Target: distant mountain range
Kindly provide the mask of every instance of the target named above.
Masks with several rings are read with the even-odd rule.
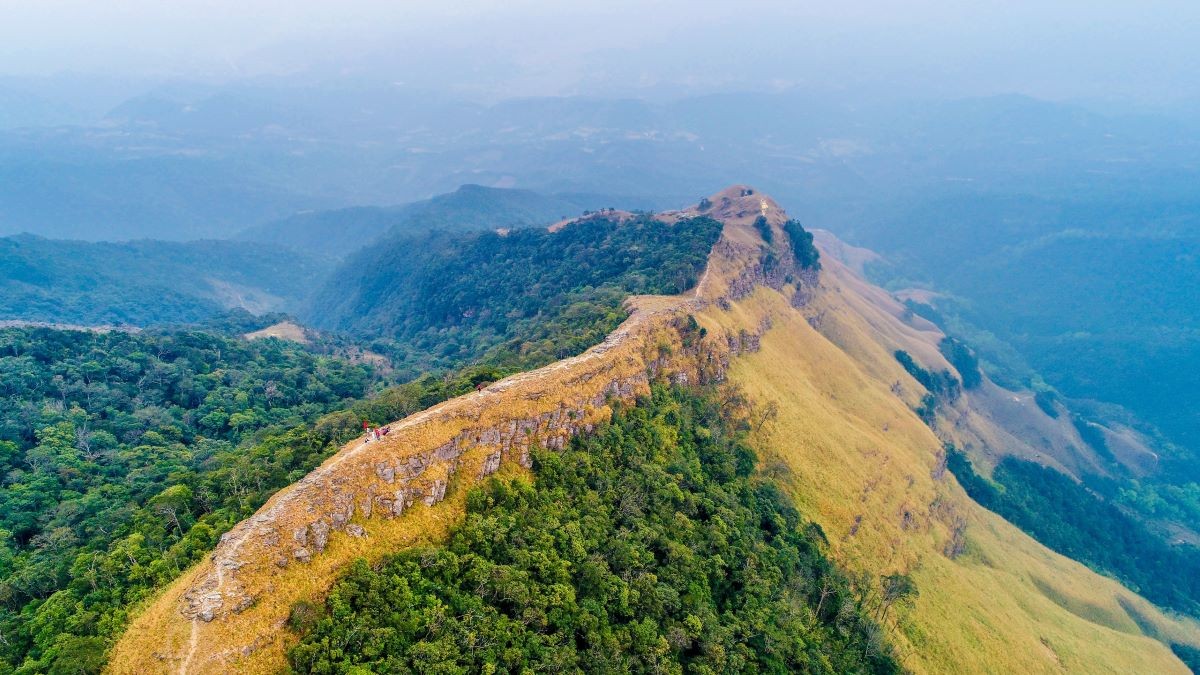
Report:
[[[797,205],[795,216],[853,239],[895,214],[895,206],[913,199],[936,200],[949,195],[1025,195],[1056,199],[1105,190],[1171,197],[1188,194],[1197,179],[1200,129],[1183,119],[1104,114],[1073,104],[1003,96],[954,101],[862,102],[824,92],[730,93],[660,102],[576,97],[509,100],[487,105],[403,90],[233,85],[225,87],[167,87],[128,99],[91,125],[25,127],[0,131],[0,232],[99,240],[221,238],[305,211],[410,202],[470,184],[528,189],[547,194],[586,192],[634,196],[653,208],[670,208],[729,182],[750,181]]]
[[[646,206],[635,199],[576,194],[545,195],[526,190],[492,188],[476,185],[463,185],[453,192],[413,203],[388,207],[359,207],[302,213],[243,231],[236,237],[241,240],[284,244],[308,255],[340,258],[373,243],[381,237],[406,235],[437,230],[452,232],[525,227],[550,224],[588,210],[617,206],[636,208]]]
[[[304,213],[243,232],[237,240],[203,240],[180,242],[146,239],[118,243],[52,239],[26,234],[0,238],[0,319],[79,324],[147,325],[201,321],[231,309],[244,309],[254,314],[273,312],[300,313],[316,291],[338,286],[328,278],[345,276],[335,268],[342,258],[358,252],[358,260],[374,265],[378,255],[368,248],[379,246],[382,254],[403,268],[407,238],[435,231],[450,233],[545,226],[587,210],[617,205],[638,205],[636,200],[590,195],[544,195],[530,191],[466,185],[451,193],[418,202],[392,207],[361,207]]]

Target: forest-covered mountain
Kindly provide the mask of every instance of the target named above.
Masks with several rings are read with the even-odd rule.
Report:
[[[376,242],[380,237],[419,234],[434,230],[450,232],[518,228],[550,224],[585,211],[611,207],[628,207],[627,201],[587,195],[545,195],[526,190],[492,188],[467,184],[452,192],[421,201],[392,207],[361,207],[301,213],[282,220],[251,228],[239,234],[237,239],[285,245],[313,256],[341,258]]]
[[[980,370],[969,342],[949,337],[823,251],[818,267],[806,232],[755,189],[736,186],[686,211],[660,216],[602,213],[548,229],[395,238],[396,251],[420,251],[406,267],[349,262],[339,273],[358,272],[327,314],[416,370],[468,364],[455,378],[428,377],[388,395],[409,413],[447,393],[472,392],[391,426],[392,437],[344,446],[336,457],[283,491],[138,617],[113,654],[114,672],[133,672],[152,662],[204,673],[232,652],[247,669],[288,663],[301,671],[336,672],[357,665],[381,669],[468,667],[477,659],[509,663],[733,666],[752,663],[832,671],[890,668],[891,659],[929,670],[1179,671],[1200,640],[1194,621],[1170,616],[1103,574],[1112,574],[1166,605],[1191,613],[1194,589],[1155,566],[1181,549],[1112,495],[1075,484],[1052,453],[1037,464],[1007,456],[1065,442],[1091,466],[1107,467],[1092,426],[1057,399],[1035,405],[1028,392],[999,390]],[[602,335],[598,328],[626,316],[619,303],[631,290],[676,291],[696,285],[694,294],[633,302],[640,310],[600,348],[490,385],[493,378],[576,352]],[[656,377],[712,387],[645,389],[648,398],[629,397]],[[804,553],[810,545],[844,569],[820,583],[825,563]],[[522,430],[544,440],[548,453],[518,442]],[[802,642],[787,642],[781,626],[804,626]],[[960,440],[974,471],[943,443]],[[743,566],[722,572],[726,555],[756,562]],[[1098,535],[1136,534],[1115,543]]]
[[[296,246],[324,255],[344,256],[390,224],[391,208],[339,211],[352,205],[393,203],[453,189],[460,184],[511,185],[549,195],[584,191],[641,196],[632,206],[662,208],[693,198],[697,187],[748,179],[793,204],[801,220],[883,253],[897,267],[874,278],[894,290],[917,284],[945,294],[944,309],[976,327],[972,341],[1001,380],[1041,386],[1034,373],[1067,398],[1120,404],[1179,444],[1196,447],[1200,393],[1186,376],[1200,352],[1189,318],[1198,314],[1183,282],[1109,302],[1112,280],[1193,278],[1197,228],[1194,189],[1200,140],[1193,114],[1130,113],[1100,105],[1054,102],[1016,95],[921,101],[859,101],[851,94],[804,90],[695,96],[660,102],[586,97],[532,98],[483,104],[413,91],[327,84],[328,90],[282,84],[266,87],[177,84],[128,98],[84,126],[29,126],[0,133],[0,234],[27,231],[55,237],[151,237],[174,240],[229,235],[268,223],[295,233]],[[331,229],[344,245],[303,233]],[[1111,307],[1121,307],[1125,318],[1108,321]],[[1031,292],[1041,302],[1013,303]],[[585,208],[623,205],[604,199]],[[1131,249],[1129,257],[1109,255],[1115,249]]]
[[[325,264],[276,246],[224,241],[167,242],[150,240],[121,243],[99,243],[57,240],[24,235],[0,238],[0,319],[92,325],[97,324],[138,325],[199,322],[235,308],[257,313],[295,310],[327,273]]]
[[[1200,3],[873,3],[863,12],[834,3],[763,2],[360,2],[351,13],[340,2],[228,2],[5,2],[0,13],[0,675],[225,675],[229,673],[821,673],[1183,675],[1200,673],[1200,187]]]
[[[0,458],[4,475],[0,491],[0,583],[0,630],[6,637],[2,663],[21,672],[95,671],[104,663],[106,650],[125,627],[129,610],[212,548],[221,534],[259,507],[272,493],[303,476],[359,430],[358,420],[387,421],[408,415],[514,370],[554,359],[551,349],[514,355],[501,351],[445,351],[439,343],[408,342],[412,362],[437,364],[442,371],[406,371],[426,377],[379,391],[380,386],[397,383],[396,374],[338,356],[318,355],[302,344],[275,340],[247,341],[206,331],[93,332],[42,328],[0,328]],[[578,351],[599,340],[624,314],[619,304],[631,291],[676,292],[693,284],[719,228],[713,220],[696,223],[673,243],[663,244],[671,233],[643,222],[618,229],[608,220],[551,234],[542,229],[513,233],[525,245],[498,251],[497,274],[527,274],[533,253],[554,257],[572,249],[578,256],[598,251],[623,264],[591,273],[564,265],[545,278],[555,295],[569,291],[604,306],[600,315],[589,302],[547,303],[546,311],[505,328],[502,335],[518,343],[545,341]],[[479,283],[468,267],[459,267],[456,281],[443,256],[419,260],[430,267],[424,273],[463,290]],[[116,245],[73,243],[71,251],[110,250],[155,260],[139,243]],[[441,234],[436,241],[478,251],[491,250],[472,234],[460,240]],[[120,309],[112,295],[91,295],[98,317]],[[169,296],[159,296],[164,318],[183,308]],[[155,243],[163,254],[182,249],[203,258],[191,245]],[[495,331],[478,338],[473,346],[495,346]],[[25,259],[36,259],[36,249],[19,248]],[[589,296],[591,284],[604,285],[601,296]],[[525,276],[514,276],[506,288],[519,288]],[[13,238],[49,247],[47,239]],[[520,293],[504,299],[504,308],[517,303]],[[167,259],[165,269],[187,261]]]
[[[376,348],[390,355],[399,367],[419,371],[482,357],[512,367],[528,367],[579,353],[616,327],[626,317],[620,303],[630,294],[678,294],[696,284],[722,226],[712,218],[696,217],[669,224],[652,217],[604,212],[570,222],[560,229],[526,228],[504,233],[486,232],[457,235],[434,233],[391,237],[350,257],[335,271],[303,315],[316,326],[332,330],[346,331],[375,340]]]
[[[642,196],[631,206],[664,208],[693,198],[697,187],[748,179],[793,204],[800,220],[885,254],[897,267],[875,278],[894,290],[916,284],[947,294],[945,309],[977,327],[976,345],[999,378],[1030,384],[1034,371],[1066,397],[1121,404],[1180,444],[1196,446],[1200,394],[1186,377],[1200,352],[1190,321],[1195,303],[1184,282],[1108,303],[1111,280],[1192,278],[1192,254],[1171,255],[1175,248],[1196,249],[1195,186],[1200,137],[1192,114],[1143,113],[1014,95],[911,101],[858,100],[850,93],[797,89],[776,93],[726,93],[655,102],[591,97],[533,98],[483,104],[403,89],[359,87],[346,84],[249,86],[176,83],[128,98],[79,126],[33,125],[0,131],[0,233],[32,232],[53,237],[191,239],[229,235],[272,222],[263,232],[293,231],[297,247],[325,255],[344,256],[390,224],[391,208],[338,211],[353,205],[395,203],[453,189],[460,184],[511,185],[549,195],[576,192]],[[307,229],[329,230],[343,242],[327,247]],[[1110,307],[1122,307],[1126,318],[1108,322]],[[1041,301],[1012,305],[1031,291]],[[1000,345],[987,345],[982,333],[995,335]],[[601,200],[583,207],[623,206]],[[1126,259],[1108,253],[1129,247]]]

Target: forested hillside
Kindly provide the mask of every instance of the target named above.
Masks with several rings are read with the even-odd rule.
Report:
[[[699,217],[668,224],[645,215],[626,220],[600,215],[576,221],[553,233],[543,228],[518,229],[504,235],[493,232],[453,235],[442,233],[392,239],[351,256],[336,272],[305,313],[311,322],[322,327],[378,339],[375,347],[391,356],[398,366],[413,373],[481,358],[489,362],[515,368],[541,364],[578,353],[599,341],[626,316],[620,305],[629,294],[677,294],[696,284],[722,226],[715,219]]]
[[[41,329],[0,329],[0,570],[0,672],[96,672],[110,643],[124,628],[128,610],[208,552],[225,530],[251,513],[276,490],[303,475],[357,427],[355,419],[320,417],[364,396],[375,378],[367,367],[307,353],[297,345],[273,340],[249,343],[199,332],[125,334]]]
[[[273,340],[248,342],[195,331],[135,334],[12,328],[0,331],[0,457],[6,476],[0,488],[0,589],[5,590],[0,628],[7,640],[1,653],[9,666],[30,673],[52,668],[93,670],[103,663],[109,641],[122,631],[129,608],[209,551],[221,533],[259,507],[273,492],[300,478],[357,431],[359,419],[393,420],[470,390],[523,364],[553,359],[553,352],[497,348],[501,335],[519,345],[541,340],[560,349],[580,350],[601,339],[624,315],[619,303],[631,292],[675,292],[692,286],[720,224],[702,218],[679,230],[645,219],[621,226],[604,220],[551,234],[542,229],[517,232],[513,237],[431,235],[439,246],[411,263],[428,298],[405,298],[439,310],[420,316],[409,353],[413,362],[435,364],[442,371],[367,398],[378,379],[367,366],[313,354],[300,345]],[[451,334],[472,335],[471,349],[445,350],[434,336],[438,320],[462,314],[463,302],[489,315],[540,306],[544,301],[549,309],[508,324],[460,327],[449,321]],[[497,270],[506,293],[487,294],[479,275]],[[115,246],[79,244],[82,250],[142,251],[141,244]],[[597,252],[609,264],[592,270],[578,264]],[[451,377],[445,374],[490,350],[483,362]],[[459,255],[476,262],[467,275],[454,265]],[[159,296],[165,309],[179,305]],[[154,274],[154,262],[139,273]],[[548,270],[540,282],[535,269]]]
[[[1194,615],[1200,614],[1200,549],[1186,545],[1174,546],[1148,530],[1144,524],[1056,470],[1031,462],[1008,457],[997,466],[990,481],[976,474],[969,460],[958,450],[948,448],[948,466],[970,496],[983,506],[996,512],[1052,549],[1115,577],[1159,605]]]
[[[708,393],[658,386],[651,397],[622,412],[594,435],[576,439],[566,451],[535,454],[534,479],[494,479],[467,496],[467,516],[444,546],[405,551],[377,569],[360,562],[333,589],[324,608],[296,606],[290,627],[303,635],[289,659],[298,672],[339,673],[366,666],[372,672],[477,672],[537,670],[600,672],[745,672],[888,673],[900,671],[876,623],[917,595],[910,579],[899,574],[883,580],[882,596],[852,586],[824,556],[824,534],[801,517],[784,494],[756,471],[756,456],[744,439],[750,424],[744,406]]]
[[[182,243],[144,240],[124,243],[99,243],[42,239],[27,234],[0,239],[0,318],[89,325],[100,324],[139,325],[198,322],[237,307],[256,313],[292,310],[317,287],[328,268],[324,264],[275,246],[245,242],[201,241]]]

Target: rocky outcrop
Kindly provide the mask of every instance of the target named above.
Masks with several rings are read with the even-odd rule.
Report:
[[[583,356],[493,384],[484,390],[450,401],[397,423],[384,440],[360,443],[345,449],[297,483],[274,497],[258,514],[224,534],[211,559],[212,569],[183,593],[180,610],[184,616],[207,622],[255,602],[262,575],[294,565],[305,565],[326,551],[331,539],[357,525],[352,536],[364,537],[361,520],[397,518],[418,503],[428,508],[443,500],[460,470],[460,458],[469,453],[483,457],[468,479],[474,481],[495,473],[506,460],[530,467],[530,450],[535,446],[561,450],[573,435],[590,431],[609,416],[615,402],[627,404],[648,391],[651,380],[658,377],[693,383],[719,378],[726,359],[712,358],[712,345],[682,349],[686,305],[670,309],[640,310],[604,344]],[[627,351],[614,360],[608,350]]]

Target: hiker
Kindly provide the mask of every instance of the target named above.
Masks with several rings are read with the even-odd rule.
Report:
[[[376,441],[380,440],[380,431],[377,427],[373,432],[374,434],[374,438]]]
[[[383,436],[386,436],[390,431],[390,426],[386,426],[382,428],[381,432]]]

